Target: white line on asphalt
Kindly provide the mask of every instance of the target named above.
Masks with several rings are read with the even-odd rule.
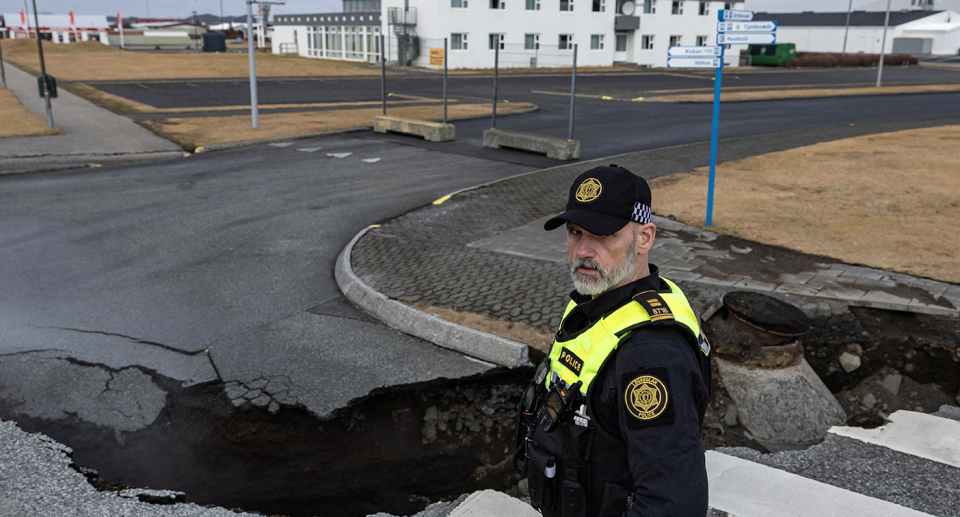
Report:
[[[293,144],[293,142],[283,142],[281,143],[273,143],[269,144],[269,145],[277,147],[285,147],[289,146]]]
[[[314,147],[310,148],[302,148],[296,149],[299,151],[308,152],[313,153],[311,152],[315,152],[321,149],[321,147]]]
[[[855,439],[926,459],[960,468],[960,422],[923,413],[900,410],[890,415],[886,425],[872,429],[865,429],[854,427],[832,427],[829,432],[837,435]]]
[[[375,163],[381,160],[381,158],[367,158],[365,159],[361,159],[361,161],[368,163]]]
[[[186,85],[200,89],[204,88],[200,86],[195,84],[189,83],[185,83]]]
[[[344,158],[349,156],[353,154],[352,152],[346,152],[344,153],[327,153],[328,158],[329,157]]]
[[[866,515],[881,515],[887,517],[920,517],[929,515],[912,509],[806,478],[770,467],[713,451],[706,451],[706,457],[709,485],[709,506],[739,517],[783,516],[800,517],[858,517]]]

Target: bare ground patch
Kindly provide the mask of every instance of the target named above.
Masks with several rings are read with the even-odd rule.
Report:
[[[544,355],[548,353],[554,339],[553,333],[518,322],[513,322],[489,316],[468,312],[458,311],[446,308],[441,308],[419,304],[410,304],[414,309],[460,325],[522,343],[527,345]]]
[[[368,108],[273,114],[261,114],[259,118],[259,129],[252,129],[250,115],[217,117],[174,118],[143,122],[142,124],[156,133],[181,145],[184,149],[191,150],[200,146],[273,137],[352,129],[372,126],[374,118],[383,112],[378,106]],[[388,109],[388,115],[425,120],[442,120],[442,105],[430,106],[414,106]],[[491,111],[491,104],[457,104],[448,106],[448,119],[465,118],[485,115]],[[498,113],[506,114],[527,112],[537,107],[528,103],[497,103]]]
[[[960,126],[947,126],[856,137],[758,156],[718,165],[712,230],[725,234],[859,264],[952,282],[960,282],[960,255],[952,227],[960,216]],[[708,168],[699,169],[652,180],[655,212],[703,228],[705,219]]]
[[[62,134],[59,129],[47,127],[47,122],[42,118],[22,104],[14,94],[12,90],[0,90],[0,134],[0,138],[38,136]]]

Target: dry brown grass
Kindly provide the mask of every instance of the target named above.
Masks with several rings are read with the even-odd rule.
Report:
[[[259,129],[252,129],[250,115],[218,117],[172,118],[142,123],[154,132],[179,144],[185,149],[191,150],[197,147],[221,143],[243,141],[271,137],[285,136],[368,127],[372,126],[374,118],[382,113],[379,106],[368,108],[273,114],[261,114],[259,118]],[[415,106],[388,109],[388,115],[425,120],[440,120],[442,116],[442,105],[430,106]],[[448,118],[453,119],[485,115],[491,111],[491,104],[457,104],[448,106]],[[498,103],[497,108],[498,113],[506,114],[524,112],[536,108],[530,103]]]
[[[756,100],[769,100],[803,98],[854,96],[899,94],[910,93],[960,92],[960,84],[941,84],[939,85],[910,85],[871,87],[787,89],[752,91],[729,91],[721,93],[721,102],[726,102]],[[690,102],[713,102],[713,93],[699,94],[663,95],[658,98]]]
[[[48,128],[45,120],[23,105],[11,90],[0,90],[0,134],[0,138],[36,136],[40,136],[60,134],[61,130],[54,128]]]
[[[64,81],[174,79],[248,77],[248,55],[229,53],[161,53],[124,51],[95,42],[84,42],[68,44],[49,44],[44,42],[44,55],[47,72]],[[280,77],[378,75],[380,71],[349,62],[258,53],[256,57],[257,75],[261,77]],[[40,67],[35,40],[8,40],[0,40],[4,57],[13,64],[38,75]]]
[[[813,145],[722,164],[717,169],[713,230],[726,234],[860,264],[953,282],[960,282],[960,256],[953,229],[960,215],[960,126],[946,126],[858,137]],[[702,168],[652,180],[655,212],[665,216],[671,215],[688,224],[704,228],[708,169]]]
[[[413,304],[412,307],[420,311],[460,325],[508,339],[523,343],[543,354],[547,354],[554,340],[553,333],[518,322],[512,322],[480,314],[458,311],[451,309],[428,306],[421,304]]]

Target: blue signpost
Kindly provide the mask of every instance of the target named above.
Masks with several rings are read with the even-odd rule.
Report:
[[[754,13],[750,11],[738,10],[719,10],[718,15],[719,20],[718,29],[717,44],[720,50],[719,66],[715,70],[715,80],[710,158],[707,207],[705,223],[707,227],[712,226],[712,219],[718,140],[719,113],[723,64],[723,44],[770,44],[775,43],[777,22],[752,22]]]

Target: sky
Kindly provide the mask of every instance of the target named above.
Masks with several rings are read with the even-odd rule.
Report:
[[[38,11],[65,14],[72,9],[77,14],[93,14],[114,15],[119,10],[122,16],[155,17],[185,17],[196,11],[201,14],[208,13],[217,15],[220,11],[220,0],[36,0]],[[744,8],[758,11],[777,12],[822,11],[846,11],[849,0],[746,0]],[[341,10],[342,2],[338,0],[287,0],[286,5],[276,5],[272,7],[272,14],[297,13],[336,12]],[[222,0],[224,15],[245,15],[245,2],[241,0]],[[0,0],[0,12],[18,12],[24,8],[24,0]],[[854,9],[872,2],[874,0],[853,0]]]

